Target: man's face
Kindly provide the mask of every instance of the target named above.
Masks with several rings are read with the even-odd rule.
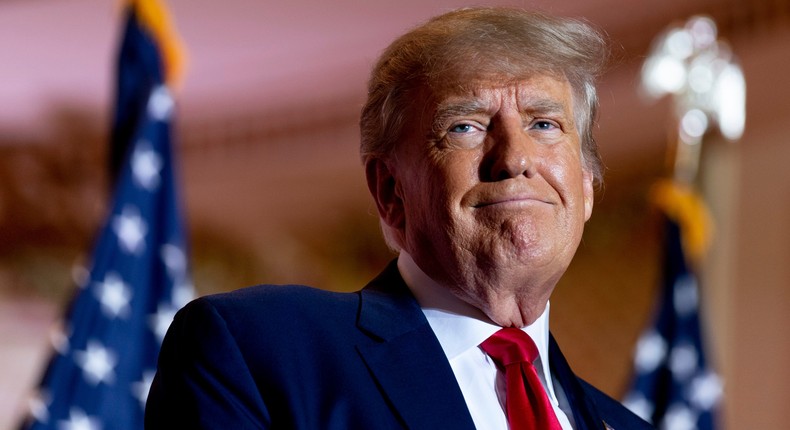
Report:
[[[467,300],[474,302],[476,297],[519,290],[546,300],[570,262],[581,239],[584,223],[591,216],[593,198],[592,175],[583,166],[570,86],[567,82],[544,74],[513,84],[499,84],[483,81],[472,90],[431,94],[426,90],[413,106],[404,127],[404,136],[388,165],[394,179],[394,192],[398,201],[393,210],[398,212],[390,224],[401,232],[404,248],[430,277],[454,290]]]

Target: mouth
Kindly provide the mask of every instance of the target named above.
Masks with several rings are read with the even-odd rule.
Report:
[[[553,205],[553,202],[539,197],[526,195],[520,195],[516,196],[511,196],[486,199],[472,206],[477,209],[491,207],[521,207],[533,205],[540,205],[544,204],[549,205]]]

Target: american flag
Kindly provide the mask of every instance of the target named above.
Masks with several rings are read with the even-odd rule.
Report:
[[[671,184],[662,184],[669,199],[662,199],[666,220],[663,277],[658,309],[653,324],[641,336],[637,344],[634,361],[635,371],[633,386],[624,401],[625,405],[643,418],[653,423],[658,429],[675,430],[712,430],[716,428],[716,412],[722,396],[722,383],[715,371],[711,368],[706,357],[699,311],[700,307],[698,282],[689,262],[688,250],[690,242],[683,239],[699,230],[699,224],[704,222],[694,207],[704,209],[699,199],[692,193]]]
[[[114,145],[126,146],[124,161],[120,167],[108,218],[99,234],[88,275],[80,285],[53,340],[54,351],[22,428],[87,430],[143,428],[144,405],[155,370],[157,357],[163,337],[176,311],[192,297],[193,292],[188,271],[184,226],[178,199],[171,147],[171,122],[175,104],[165,83],[160,43],[138,16],[140,1],[129,5],[123,45],[119,57],[119,88],[116,124],[133,123],[126,133],[114,132]]]

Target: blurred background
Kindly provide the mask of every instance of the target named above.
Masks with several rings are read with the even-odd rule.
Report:
[[[552,329],[577,373],[616,398],[623,395],[631,382],[633,349],[641,332],[651,322],[657,299],[661,257],[661,225],[647,198],[652,184],[667,173],[667,153],[676,140],[671,100],[650,101],[639,94],[640,70],[655,37],[671,24],[681,24],[692,15],[705,14],[716,20],[720,37],[731,45],[747,80],[746,129],[739,142],[728,142],[714,132],[705,137],[698,183],[715,219],[714,245],[700,268],[702,308],[710,360],[725,381],[724,421],[729,428],[782,428],[790,393],[790,342],[785,331],[790,325],[790,130],[790,0],[678,0],[625,2],[616,0],[492,1],[433,0],[367,1],[168,0],[168,6],[189,55],[185,80],[177,92],[176,153],[189,236],[192,272],[199,295],[260,283],[304,283],[331,290],[358,290],[394,256],[384,246],[359,159],[357,122],[369,69],[379,52],[398,34],[440,12],[474,4],[521,6],[588,20],[611,38],[614,61],[600,84],[601,114],[596,136],[608,171],[575,261],[552,299]],[[114,100],[114,70],[122,23],[119,3],[103,0],[0,0],[0,351],[0,429],[13,426],[26,408],[26,398],[38,380],[50,350],[48,336],[74,291],[106,211],[111,192],[108,177],[108,138]]]

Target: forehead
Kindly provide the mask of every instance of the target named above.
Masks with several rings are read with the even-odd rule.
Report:
[[[464,83],[448,84],[430,88],[423,88],[423,101],[420,114],[424,120],[435,122],[447,118],[469,114],[494,114],[508,104],[522,113],[537,112],[546,112],[564,116],[573,122],[574,112],[573,93],[567,79],[549,75],[536,75],[528,78],[507,80],[490,78],[480,79]]]
[[[528,78],[514,79],[483,78],[461,83],[447,83],[440,85],[433,85],[429,90],[433,100],[438,104],[447,100],[462,99],[469,99],[492,100],[510,98],[520,101],[551,99],[563,103],[572,101],[572,93],[570,83],[565,79],[556,77],[552,75],[536,75]]]

